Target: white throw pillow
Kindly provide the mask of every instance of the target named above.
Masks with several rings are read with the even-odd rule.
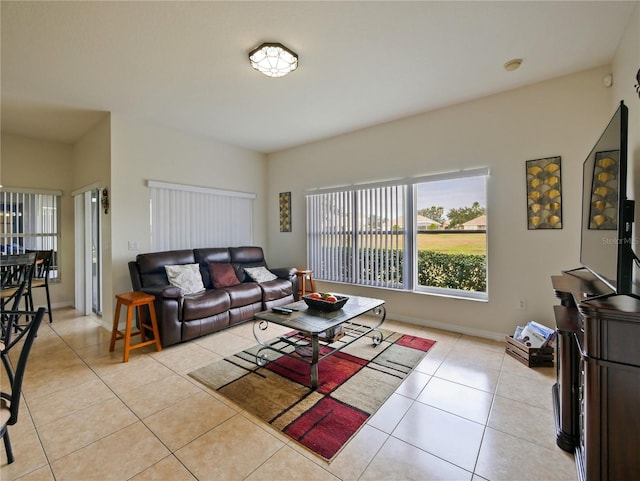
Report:
[[[198,264],[187,264],[183,265],[167,265],[165,268],[168,278],[170,284],[181,289],[183,294],[194,294],[205,290]]]
[[[277,279],[277,276],[264,267],[262,266],[260,267],[244,268],[245,272],[256,282],[261,283]]]

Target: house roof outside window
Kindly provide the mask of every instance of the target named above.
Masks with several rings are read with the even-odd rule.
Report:
[[[487,224],[487,220],[486,215],[482,215],[461,225],[463,230],[486,230]]]

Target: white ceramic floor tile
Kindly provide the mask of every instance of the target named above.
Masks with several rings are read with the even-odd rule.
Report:
[[[222,479],[230,481],[242,480],[260,466],[285,445],[280,441],[250,421],[240,415],[236,415],[231,419],[204,434],[182,448],[175,452],[176,457],[200,480],[211,480]]]
[[[576,481],[577,477],[574,459],[572,455],[558,448],[549,449],[487,427],[482,443],[475,473],[484,478],[493,481],[536,481],[543,480],[566,481]]]
[[[142,419],[150,416],[167,407],[177,403],[193,395],[202,391],[198,386],[190,382],[186,379],[176,374],[171,374],[153,383],[150,383],[122,393],[120,397],[127,406]]]
[[[395,428],[414,402],[414,400],[408,397],[396,393],[395,392],[367,422],[367,424],[388,434],[392,433]]]
[[[398,426],[391,435],[446,461],[472,472],[476,461],[485,426],[421,403],[415,403],[411,407]]]
[[[395,392],[411,399],[416,399],[420,394],[431,378],[433,376],[414,370],[407,377],[398,388]]]
[[[142,423],[138,422],[66,456],[50,464],[57,481],[115,481],[126,480],[145,470],[170,454],[166,448]]]
[[[53,461],[84,447],[96,441],[122,429],[138,421],[137,417],[119,399],[115,397],[92,405],[39,427],[38,431],[49,460]]]
[[[552,387],[555,381],[544,377],[538,378],[517,375],[502,371],[495,394],[520,402],[544,409],[552,410]]]
[[[552,410],[537,407],[515,401],[496,395],[489,419],[488,426],[492,428],[545,447],[552,449],[555,447],[555,422],[554,415]]]
[[[195,477],[177,460],[175,456],[171,455],[159,461],[131,479],[131,481],[197,481]]]
[[[356,481],[371,481],[444,479],[483,481],[546,479],[576,481],[574,458],[556,447],[550,391],[555,379],[555,368],[529,368],[506,356],[501,342],[388,320],[384,328],[438,341],[400,389],[380,408],[330,464],[249,414],[239,413],[234,404],[187,376],[188,372],[256,343],[251,322],[158,352],[152,346],[132,352],[129,363],[122,363],[122,342],[117,343],[115,353],[108,353],[108,332],[94,319],[67,308],[54,310],[54,323],[42,326],[27,369],[20,420],[10,431],[17,462],[8,465],[2,448],[0,478],[4,481],[130,480],[145,481],[169,479],[179,481],[218,479],[230,480],[283,479],[281,473],[297,473],[296,479]],[[521,416],[536,420],[536,430],[522,428]],[[75,412],[75,422],[61,422],[62,417]],[[48,460],[43,445],[52,450]]]
[[[366,424],[339,453],[329,465],[327,469],[344,481],[355,481],[359,479],[361,475],[370,463],[376,456],[381,447],[389,436],[385,433]]]
[[[493,400],[493,394],[449,381],[437,378],[433,378],[421,393],[417,400],[423,403],[465,418],[484,425],[487,421]]]
[[[435,377],[447,380],[491,393],[495,392],[498,380],[500,374],[500,370],[488,368],[473,364],[472,360],[455,360],[448,357],[438,368],[434,375]]]
[[[200,391],[184,399],[179,400],[166,408],[146,418],[144,422],[163,442],[170,450],[175,451],[215,427],[232,417],[236,412],[207,393]]]
[[[402,480],[407,481],[442,480],[452,480],[463,481],[471,479],[472,473],[445,461],[439,457],[426,453],[412,445],[396,438],[390,437],[381,450],[358,480],[362,481]]]
[[[248,476],[244,481],[259,481],[284,479],[288,478],[309,481],[341,481],[328,471],[289,447],[284,446]],[[290,470],[295,467],[293,471]]]

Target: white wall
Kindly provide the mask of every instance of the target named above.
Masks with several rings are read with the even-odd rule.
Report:
[[[73,179],[74,190],[76,190],[96,183],[102,186],[108,186],[110,182],[110,159],[111,155],[110,142],[110,115],[106,114],[104,118],[91,128],[73,147],[73,158],[74,162]]]
[[[628,197],[636,200],[635,231],[636,238],[638,237],[640,217],[640,197],[636,193],[640,193],[640,96],[636,91],[633,85],[637,84],[636,75],[640,66],[640,5],[637,5],[629,21],[617,50],[612,66],[613,82],[612,90],[613,90],[612,112],[617,108],[619,101],[623,100],[629,109],[628,166]],[[640,244],[636,244],[635,249],[637,254],[640,248]]]
[[[195,136],[121,115],[111,114],[111,207],[112,299],[111,306],[105,293],[104,319],[110,319],[115,303],[113,298],[117,293],[131,290],[127,262],[135,259],[136,254],[151,251],[149,204],[149,196],[146,180],[152,180],[256,193],[258,198],[254,201],[253,245],[260,245],[266,248],[266,158],[261,154],[212,140]],[[128,240],[136,240],[140,246],[138,251],[128,251]]]
[[[1,176],[3,186],[39,189],[51,189],[64,191],[61,201],[61,242],[59,246],[58,260],[61,267],[61,280],[50,284],[51,303],[54,308],[72,305],[74,293],[73,216],[73,204],[71,196],[72,186],[72,146],[68,144],[34,139],[2,133],[1,142],[2,155]],[[46,297],[43,289],[36,289],[34,293],[34,305],[46,306]]]
[[[104,118],[91,128],[73,147],[74,183],[73,190],[75,191],[84,189],[89,186],[110,189],[111,142],[110,123],[110,115],[106,114]],[[104,304],[111,305],[107,300],[113,298],[112,285],[111,279],[112,275],[111,247],[110,243],[111,235],[111,216],[100,209],[102,256],[101,261],[101,281]],[[103,308],[103,319],[107,320],[105,326],[110,328],[109,323],[112,313],[109,306],[106,314]],[[73,230],[68,234],[73,236]]]
[[[62,217],[62,255],[63,281],[52,288],[54,305],[70,305],[73,300],[73,207],[70,191],[96,182],[111,186],[111,214],[103,216],[105,297],[104,318],[109,329],[115,293],[131,290],[126,263],[138,253],[151,250],[146,180],[150,179],[257,193],[254,216],[254,243],[265,247],[270,265],[306,265],[305,189],[443,172],[458,168],[489,166],[492,172],[489,187],[489,302],[485,303],[350,286],[328,285],[330,289],[385,298],[391,317],[491,336],[510,333],[518,322],[534,319],[553,325],[551,306],[555,303],[548,276],[578,265],[579,214],[581,163],[622,98],[630,109],[629,141],[630,193],[640,191],[640,101],[633,86],[640,61],[640,7],[636,7],[610,68],[601,68],[557,79],[270,155],[267,164],[260,154],[115,114],[96,125],[74,146],[3,134],[0,179],[7,186],[62,189],[64,193]],[[560,231],[527,231],[526,225],[524,161],[554,155],[562,155],[563,212],[564,228]],[[293,233],[278,232],[278,192],[292,191]],[[612,89],[604,89],[601,78],[611,71],[615,79]],[[128,251],[127,240],[138,240],[140,251]],[[517,299],[527,299],[528,311],[516,310]],[[640,207],[636,208],[636,221],[640,220]],[[46,173],[34,178],[32,172]]]
[[[612,91],[603,86],[602,79],[609,69],[599,68],[378,126],[268,156],[270,263],[282,265],[289,263],[302,267],[306,266],[305,189],[415,176],[485,166],[491,170],[488,188],[489,233],[488,270],[489,302],[481,302],[345,285],[321,284],[322,288],[386,299],[389,317],[497,338],[512,331],[518,323],[535,320],[554,326],[552,306],[555,302],[549,276],[578,265],[582,162],[606,125],[611,114]],[[527,230],[526,211],[525,161],[556,155],[562,156],[563,230]],[[279,233],[277,194],[285,191],[292,191],[292,233]],[[518,299],[526,299],[528,310],[522,312],[516,308]]]

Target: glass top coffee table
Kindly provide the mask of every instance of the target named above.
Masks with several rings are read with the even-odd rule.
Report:
[[[341,310],[326,312],[309,308],[303,300],[282,307],[293,309],[290,314],[277,313],[270,310],[257,313],[253,328],[254,337],[261,346],[256,355],[256,363],[262,367],[269,362],[267,351],[274,351],[310,364],[310,383],[312,390],[318,387],[318,363],[361,338],[370,334],[374,345],[379,345],[383,340],[383,335],[378,329],[384,322],[386,314],[383,300],[350,295],[348,300]],[[270,323],[291,328],[292,332],[270,341],[263,340],[260,335],[268,329]],[[375,318],[369,323],[359,317],[369,312]],[[322,355],[320,346],[332,344],[330,349]],[[332,334],[339,331],[342,337],[335,343]]]

